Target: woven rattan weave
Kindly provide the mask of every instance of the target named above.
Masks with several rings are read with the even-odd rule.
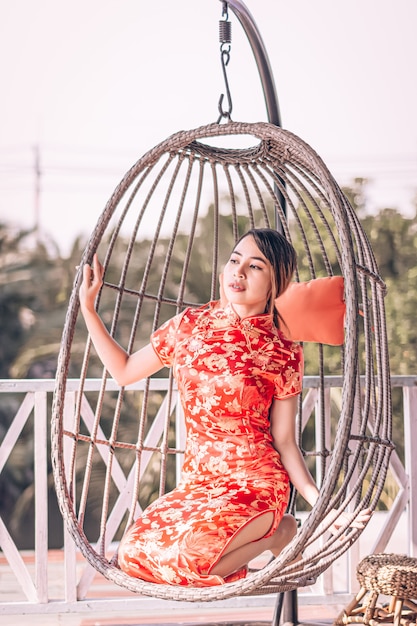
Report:
[[[321,485],[321,497],[289,547],[279,557],[241,581],[206,589],[182,588],[152,584],[126,576],[117,568],[117,541],[150,499],[170,488],[181,463],[181,417],[177,408],[175,382],[169,377],[148,380],[133,390],[116,388],[98,362],[79,317],[78,292],[82,270],[77,273],[68,309],[59,358],[52,421],[52,454],[58,500],[68,529],[87,560],[107,578],[135,592],[164,599],[206,601],[226,598],[239,594],[290,590],[319,575],[359,537],[360,529],[341,529],[340,536],[331,536],[319,523],[325,513],[335,506],[354,514],[365,507],[375,508],[385,481],[391,447],[391,404],[384,302],[385,290],[369,242],[351,205],[317,153],[297,136],[272,124],[229,122],[176,133],[141,157],[115,189],[89,240],[80,263],[90,262],[96,250],[105,265],[105,283],[97,307],[112,333],[130,352],[147,341],[152,330],[186,306],[196,306],[218,296],[218,272],[234,241],[249,227],[276,226],[291,240],[298,252],[297,280],[336,275],[344,276],[346,310],[344,346],[305,345],[307,372],[320,378],[319,390],[305,388],[298,416],[300,446],[307,420],[304,415],[312,415],[320,434],[305,452]],[[68,378],[79,380],[76,394],[67,392]],[[94,393],[88,380],[100,378],[100,391]],[[332,384],[341,388],[341,394],[330,402]],[[286,565],[303,551],[303,558],[296,567]]]

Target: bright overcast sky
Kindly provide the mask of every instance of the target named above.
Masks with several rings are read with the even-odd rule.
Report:
[[[35,146],[39,149],[41,177],[40,217],[43,230],[51,234],[64,252],[79,232],[90,232],[112,191],[126,171],[144,152],[176,131],[216,121],[219,95],[224,91],[217,29],[223,6],[219,0],[0,0],[0,69],[2,93],[0,101],[0,219],[29,227],[34,221]],[[274,75],[284,127],[299,135],[317,150],[342,185],[359,176],[370,177],[369,196],[371,209],[393,206],[410,215],[417,189],[417,0],[245,0],[264,40]],[[231,9],[233,39],[228,69],[235,121],[266,121],[266,113],[258,71],[246,36]]]

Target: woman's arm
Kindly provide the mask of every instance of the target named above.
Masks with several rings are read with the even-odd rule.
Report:
[[[79,290],[80,307],[88,330],[98,355],[104,365],[111,375],[120,385],[124,386],[151,375],[164,366],[150,343],[138,351],[130,355],[112,338],[95,309],[95,301],[103,281],[103,268],[95,254],[92,268],[87,263],[83,269],[83,281]]]
[[[296,439],[295,420],[297,409],[297,397],[291,397],[283,400],[274,400],[270,412],[271,432],[274,446],[279,453],[283,464],[289,476],[291,482],[303,498],[312,506],[317,502],[319,491],[306,465],[302,454]]]
[[[274,400],[270,412],[271,431],[274,446],[280,454],[282,463],[287,471],[291,482],[304,499],[313,507],[319,496],[319,491],[305,463],[304,458],[297,443],[296,437],[295,420],[297,409],[297,396],[282,400]],[[343,511],[332,509],[323,520],[323,524],[330,526],[329,530],[334,534],[349,521],[349,515]],[[363,528],[369,520],[372,514],[369,509],[364,509],[358,513],[354,520],[349,523],[352,528]]]

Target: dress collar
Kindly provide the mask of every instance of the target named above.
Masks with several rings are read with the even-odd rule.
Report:
[[[218,302],[212,303],[214,309],[214,313],[217,319],[226,321],[231,325],[246,328],[271,329],[273,326],[273,322],[272,315],[268,313],[245,317],[246,318],[240,318],[233,308],[232,304],[228,302],[223,306]]]

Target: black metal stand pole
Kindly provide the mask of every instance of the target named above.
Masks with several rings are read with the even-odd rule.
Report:
[[[250,43],[255,59],[260,77],[265,100],[268,119],[269,122],[280,127],[282,126],[280,113],[274,78],[266,49],[260,33],[252,16],[247,8],[241,0],[227,0],[227,4],[232,10],[239,20]],[[281,623],[281,612],[286,626],[298,626],[298,604],[297,589],[278,595],[272,626],[279,626]],[[285,213],[285,199],[280,191],[276,189],[277,196]],[[280,229],[280,223],[277,218],[276,228]]]
[[[260,33],[252,16],[247,8],[241,0],[227,0],[227,4],[232,10],[239,20],[247,36],[253,52],[257,66],[261,81],[266,105],[268,120],[271,123],[281,127],[282,125],[274,79],[267,52]]]

